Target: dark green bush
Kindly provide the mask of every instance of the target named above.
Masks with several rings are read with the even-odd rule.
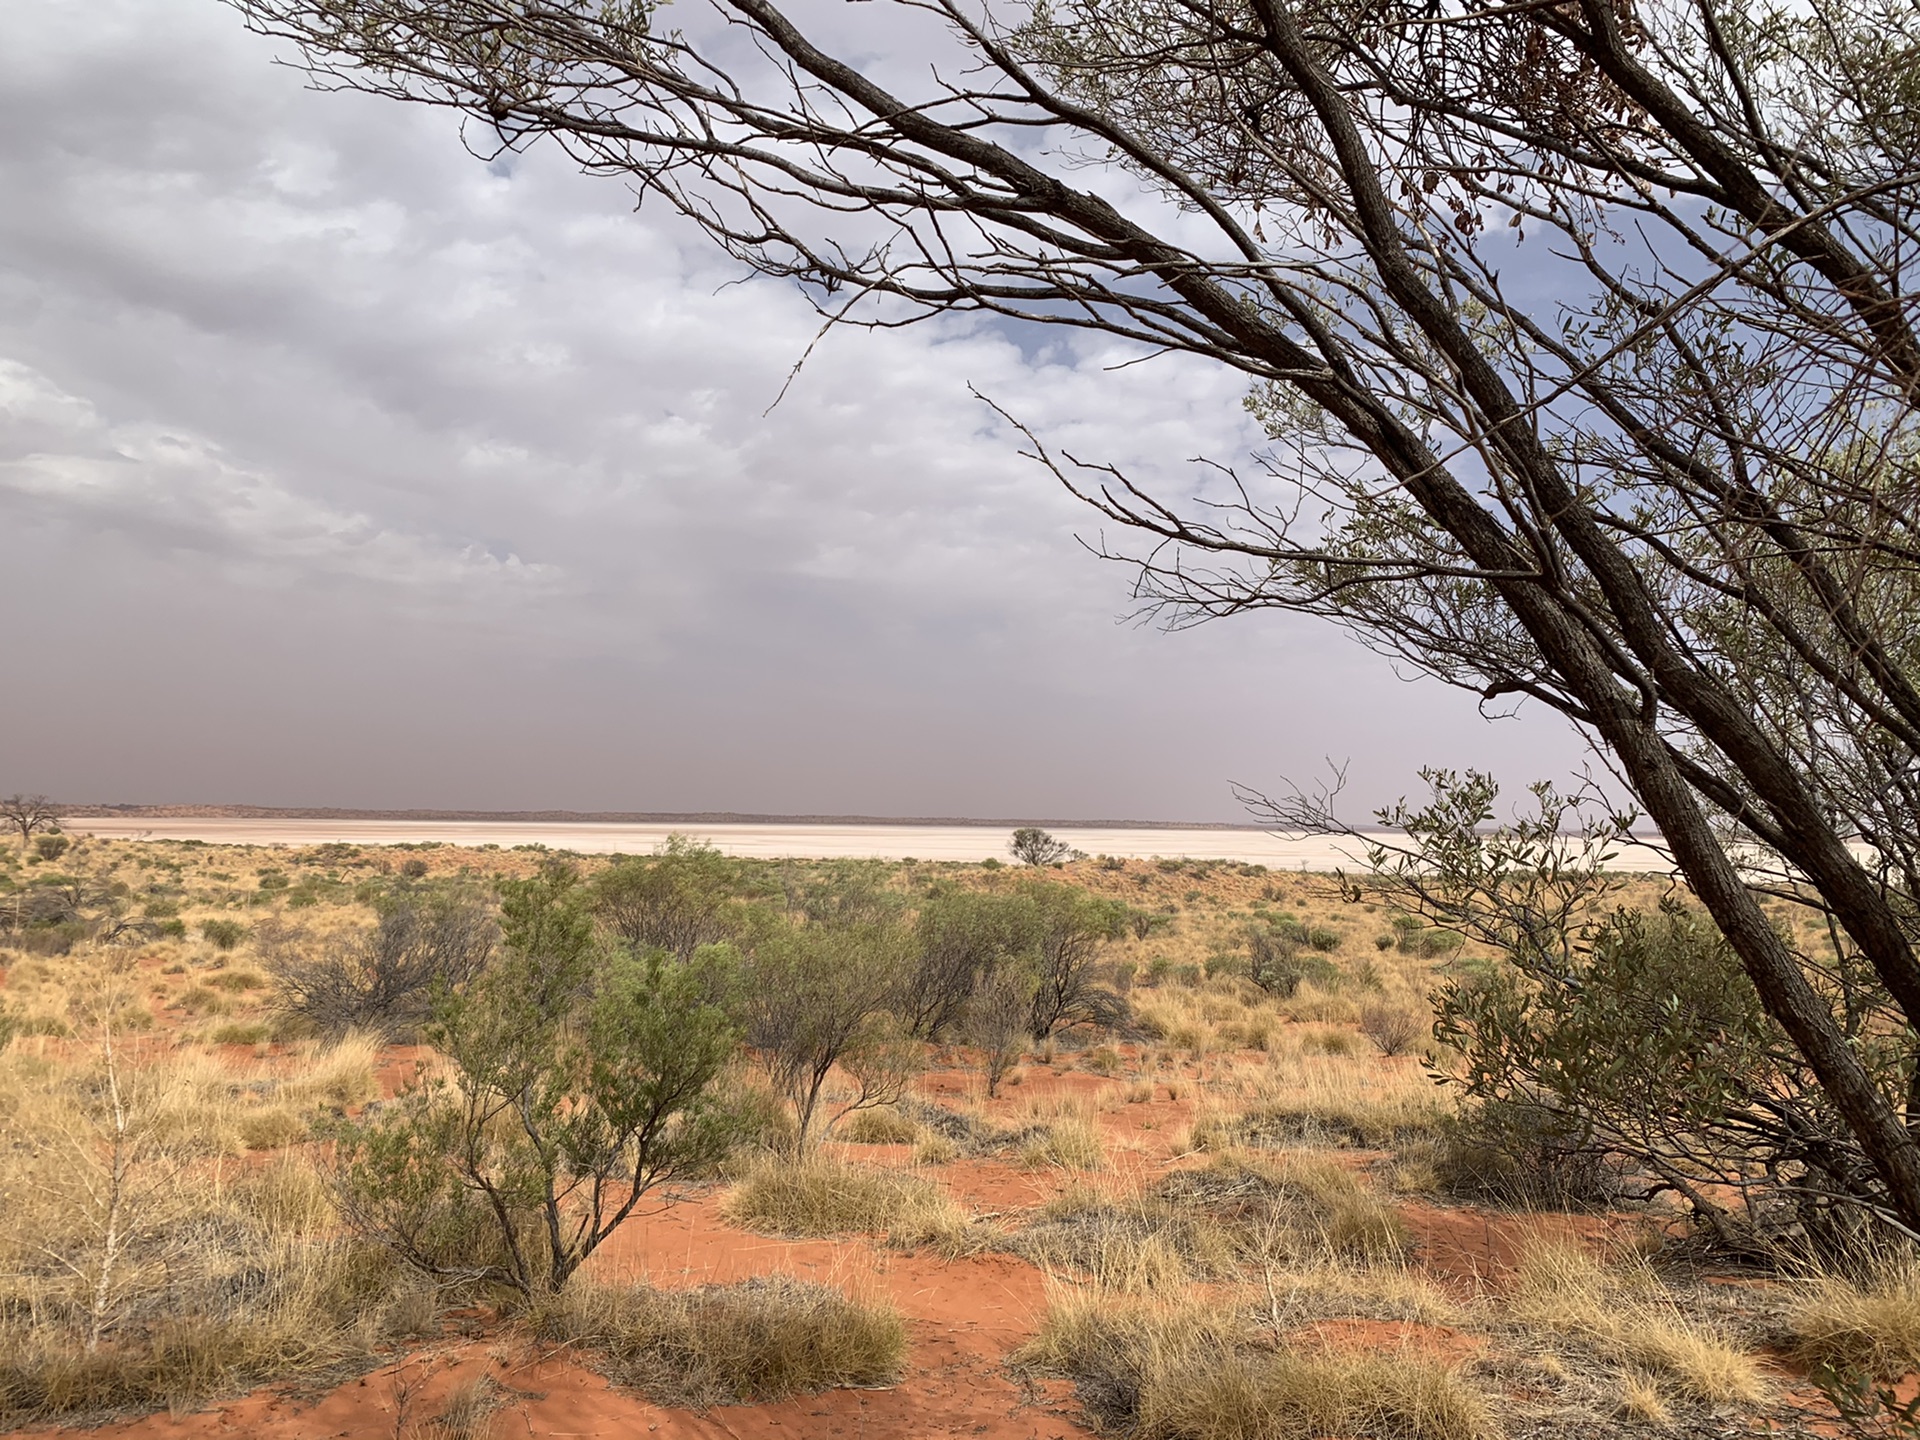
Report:
[[[227,952],[234,950],[245,938],[248,932],[246,927],[237,921],[223,918],[215,918],[201,922],[200,928],[203,938],[217,950]]]

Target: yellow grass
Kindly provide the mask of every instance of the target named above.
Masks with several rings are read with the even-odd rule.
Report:
[[[1920,1270],[1910,1264],[1889,1264],[1861,1279],[1835,1275],[1820,1277],[1803,1286],[1795,1296],[1787,1317],[1799,1357],[1806,1363],[1890,1380],[1920,1368]]]
[[[1056,1290],[1038,1335],[1013,1360],[1032,1372],[1072,1378],[1093,1418],[1106,1429],[1170,1440],[1257,1440],[1285,1436],[1391,1435],[1407,1440],[1481,1440],[1499,1433],[1489,1405],[1454,1369],[1418,1355],[1330,1353],[1292,1348],[1262,1335],[1229,1308],[1197,1302],[1159,1302]]]
[[[969,1244],[971,1219],[937,1184],[914,1172],[849,1165],[822,1155],[799,1160],[765,1159],[753,1164],[726,1195],[722,1208],[728,1221],[743,1228],[796,1237],[866,1234],[882,1235],[896,1245],[931,1245],[954,1250]]]
[[[891,1303],[855,1298],[829,1287],[776,1275],[680,1292],[579,1282],[536,1314],[535,1325],[546,1337],[599,1354],[612,1378],[640,1389],[662,1405],[702,1408],[718,1404],[771,1401],[837,1386],[886,1384],[898,1376],[906,1351],[906,1325]]]
[[[1522,1249],[1507,1307],[1513,1321],[1549,1330],[1583,1343],[1598,1356],[1657,1377],[1686,1398],[1709,1404],[1758,1405],[1771,1393],[1757,1361],[1713,1324],[1687,1316],[1644,1270],[1612,1271],[1580,1246],[1558,1238],[1536,1237]]]

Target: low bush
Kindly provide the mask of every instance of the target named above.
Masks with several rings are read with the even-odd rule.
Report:
[[[207,1037],[209,1044],[232,1044],[250,1046],[261,1044],[270,1038],[271,1028],[263,1022],[240,1022],[220,1025],[211,1031]]]
[[[277,1009],[323,1036],[336,1037],[354,1029],[380,1032],[392,1040],[410,1040],[429,1017],[437,994],[469,984],[483,972],[494,954],[498,929],[486,905],[474,895],[446,887],[407,887],[379,898],[376,928],[332,941],[316,951],[300,933],[270,926],[260,936],[264,963],[275,980]]]
[[[680,1408],[772,1401],[838,1386],[877,1386],[898,1378],[906,1350],[906,1328],[898,1312],[884,1303],[857,1300],[829,1287],[780,1276],[683,1291],[662,1291],[646,1286],[579,1285],[536,1315],[536,1328],[543,1336],[597,1355],[610,1378],[643,1391],[658,1404]]]
[[[422,1272],[446,1280],[502,1286],[529,1300],[558,1290],[655,1187],[708,1174],[739,1139],[739,1118],[724,1106],[721,1082],[736,1050],[736,1035],[724,1014],[706,1000],[715,978],[656,951],[642,958],[598,946],[572,869],[550,865],[534,878],[503,885],[506,953],[465,991],[441,997],[431,1035],[448,1073],[422,1076],[390,1106],[338,1131],[341,1201],[349,1224]]]
[[[218,951],[229,952],[237,948],[247,935],[247,928],[239,922],[229,919],[216,918],[202,921],[200,927],[202,937]]]
[[[1383,1054],[1391,1057],[1410,1053],[1430,1031],[1430,1016],[1411,1005],[1382,1000],[1368,1003],[1361,1008],[1359,1029]]]
[[[1619,1202],[1627,1186],[1622,1158],[1583,1140],[1576,1125],[1546,1106],[1490,1100],[1465,1107],[1440,1128],[1431,1159],[1439,1190],[1457,1198],[1533,1210],[1568,1210],[1602,1208]]]

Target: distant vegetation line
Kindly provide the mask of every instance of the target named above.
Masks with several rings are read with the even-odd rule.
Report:
[[[57,806],[61,815],[76,818],[129,817],[179,818],[382,820],[457,822],[512,822],[677,824],[846,824],[903,826],[975,826],[988,829],[1027,826],[1100,829],[1260,831],[1264,826],[1218,822],[1118,819],[1002,818],[935,816],[920,817],[722,812],[586,812],[566,810],[503,811],[416,809],[385,810],[326,807],[273,807],[242,805],[152,805],[77,803]]]

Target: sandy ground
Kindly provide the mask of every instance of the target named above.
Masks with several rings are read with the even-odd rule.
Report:
[[[449,822],[445,821],[142,817],[137,819],[75,818],[66,825],[71,831],[112,839],[179,839],[227,845],[311,845],[330,842],[361,844],[541,845],[588,854],[651,852],[671,834],[688,834],[732,855],[755,858],[868,858],[971,861],[1006,857],[1007,830],[970,826],[731,824],[695,826],[577,822]],[[1352,843],[1319,838],[1289,838],[1251,830],[1112,829],[1056,829],[1056,838],[1088,854],[1140,859],[1177,857],[1259,863],[1274,869],[1322,871],[1354,867],[1361,859]],[[1625,846],[1614,864],[1629,871],[1667,868],[1651,850]]]

